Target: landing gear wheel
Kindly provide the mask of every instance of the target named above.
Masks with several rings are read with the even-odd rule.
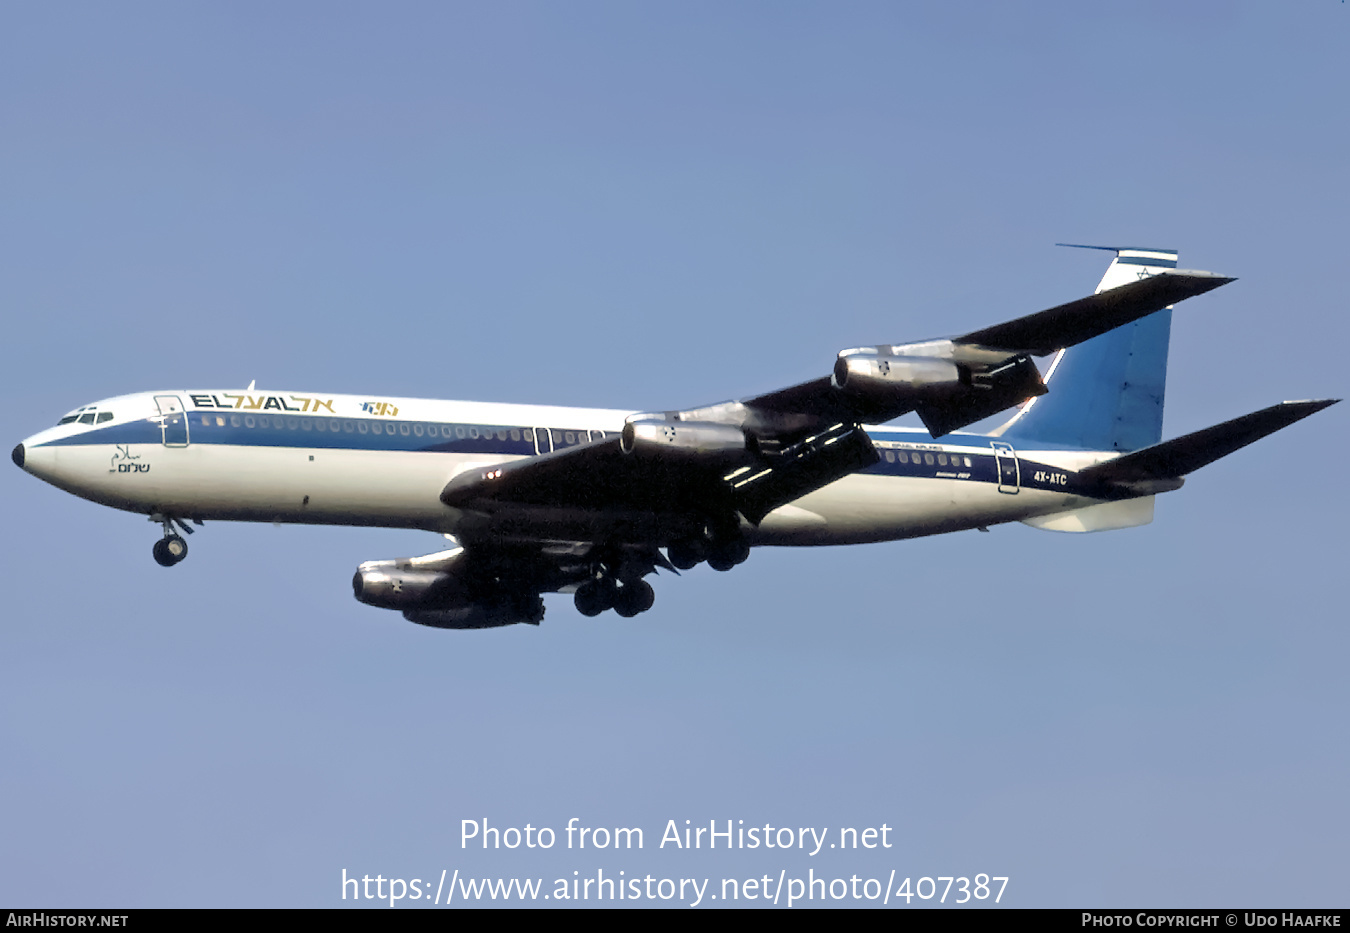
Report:
[[[748,558],[750,551],[749,545],[743,537],[737,536],[714,541],[709,550],[708,562],[710,567],[719,571],[726,571],[743,562]]]
[[[655,594],[653,588],[643,580],[637,580],[626,584],[619,590],[615,606],[616,613],[624,618],[631,618],[651,608],[654,603]]]
[[[155,543],[152,552],[155,561],[162,566],[167,567],[173,566],[182,561],[187,555],[187,544],[183,538],[175,534],[166,537]]]
[[[697,540],[682,539],[671,543],[667,548],[668,558],[673,566],[680,570],[688,570],[694,567],[706,557],[706,548],[702,542]]]
[[[594,617],[615,606],[618,593],[617,585],[612,578],[603,577],[588,582],[579,587],[574,596],[574,604],[581,614],[588,617]]]
[[[604,611],[604,607],[601,603],[594,582],[582,585],[574,594],[574,604],[579,613],[587,617],[594,617],[599,615]]]

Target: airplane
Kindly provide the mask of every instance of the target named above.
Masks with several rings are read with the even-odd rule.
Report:
[[[152,557],[166,568],[184,560],[193,526],[214,520],[416,528],[445,535],[453,546],[425,556],[363,562],[352,579],[356,599],[431,627],[468,630],[542,621],[544,593],[569,592],[581,615],[637,616],[655,602],[648,575],[707,566],[724,572],[747,560],[752,547],[854,544],[932,535],[1018,521],[1043,530],[1086,533],[1151,523],[1156,495],[1180,488],[1189,473],[1339,401],[1332,399],[1286,402],[1165,442],[1161,433],[1172,305],[1234,281],[1212,273],[1178,269],[1175,250],[1088,246],[1116,253],[1094,295],[955,337],[842,350],[830,374],[762,395],[684,410],[641,412],[258,390],[180,389],[126,395],[81,406],[13,448],[15,465],[58,488],[108,506],[146,515],[163,530]],[[960,430],[1014,407],[1012,418],[986,435]],[[924,428],[885,425],[908,412],[917,414]],[[1033,358],[1048,358],[1044,375]]]

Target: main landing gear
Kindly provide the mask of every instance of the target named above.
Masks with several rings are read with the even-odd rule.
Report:
[[[575,606],[582,615],[592,618],[612,608],[622,618],[632,618],[652,607],[655,600],[653,587],[642,578],[654,569],[652,561],[647,558],[624,553],[620,548],[601,552],[592,563],[590,577],[577,588],[574,595]]]
[[[750,554],[750,545],[737,528],[709,529],[702,537],[678,539],[667,546],[667,554],[671,564],[679,570],[688,570],[705,560],[713,570],[725,572],[745,561]]]
[[[578,587],[574,595],[575,606],[582,615],[593,618],[612,608],[620,617],[631,618],[651,608],[655,597],[653,588],[640,577],[653,568],[651,562],[635,566],[633,561],[625,562],[621,554],[605,554],[593,565],[591,578]],[[668,563],[660,563],[668,569],[689,570],[705,560],[715,571],[727,571],[744,562],[750,554],[749,542],[738,526],[730,523],[708,524],[701,534],[673,541],[666,547]]]
[[[193,529],[180,520],[154,513],[149,520],[162,524],[164,537],[155,543],[152,550],[153,559],[161,566],[171,567],[185,559],[188,551],[186,540],[178,534],[176,529],[180,529],[186,534],[193,534]]]
[[[652,586],[640,578],[620,583],[611,576],[606,575],[587,582],[578,588],[574,596],[575,607],[583,616],[594,617],[611,608],[622,618],[631,618],[651,608],[654,603],[655,595]]]

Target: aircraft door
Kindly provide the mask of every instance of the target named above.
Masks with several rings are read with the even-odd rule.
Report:
[[[1020,485],[1020,468],[1015,452],[1011,445],[1003,442],[990,442],[994,451],[998,476],[998,489],[999,493],[1014,494],[1018,493]]]
[[[154,397],[158,409],[163,443],[165,447],[186,447],[189,443],[188,421],[180,399],[174,395],[158,395]]]
[[[538,454],[545,454],[552,451],[552,438],[550,429],[545,427],[536,427],[534,430],[535,449]]]

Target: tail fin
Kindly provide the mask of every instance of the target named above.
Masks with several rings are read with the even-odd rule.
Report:
[[[1029,400],[1009,421],[994,432],[1022,446],[1037,442],[1071,445],[1087,449],[1132,451],[1158,443],[1161,438],[1171,313],[1170,307],[1056,354],[1045,375],[1050,394]],[[1136,248],[1082,247],[1112,250],[1116,255],[1097,288],[1098,293],[1176,266],[1178,253],[1173,250]]]

